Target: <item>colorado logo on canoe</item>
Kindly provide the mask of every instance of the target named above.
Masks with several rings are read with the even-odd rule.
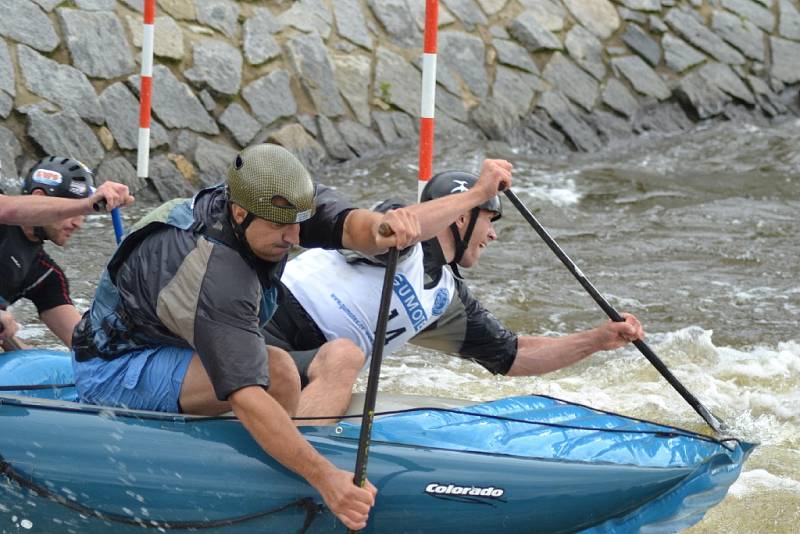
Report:
[[[479,497],[485,497],[495,499],[502,497],[505,493],[504,489],[491,486],[486,487],[472,486],[462,486],[451,484],[442,484],[435,482],[427,485],[425,489],[425,493],[436,496],[447,495]]]

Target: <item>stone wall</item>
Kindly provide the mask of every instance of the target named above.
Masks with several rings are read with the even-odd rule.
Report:
[[[436,107],[437,144],[457,137],[502,142],[531,151],[595,150],[612,140],[648,132],[683,130],[702,120],[765,120],[798,112],[797,87],[800,80],[800,5],[792,0],[441,0]],[[265,140],[280,141],[311,167],[374,154],[392,147],[416,142],[421,82],[421,48],[425,0],[300,0],[296,1],[157,0],[151,166],[152,184],[162,199],[186,193],[200,185],[219,181],[238,147]],[[0,12],[0,157],[5,175],[16,176],[44,153],[69,154],[97,169],[99,177],[128,181],[137,190],[145,186],[135,177],[142,0],[1,0]]]

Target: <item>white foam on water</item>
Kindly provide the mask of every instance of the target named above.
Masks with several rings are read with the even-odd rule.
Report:
[[[538,173],[534,172],[526,177],[526,182],[530,181],[534,183],[530,185],[523,185],[515,183],[514,190],[518,193],[524,193],[538,200],[550,203],[556,206],[561,207],[578,204],[583,195],[578,190],[574,180],[572,176],[580,175],[580,171],[574,171],[551,173]]]
[[[756,469],[743,472],[729,490],[729,494],[739,499],[747,497],[749,495],[766,489],[774,491],[785,491],[800,494],[800,481],[785,477],[775,475],[764,469]]]

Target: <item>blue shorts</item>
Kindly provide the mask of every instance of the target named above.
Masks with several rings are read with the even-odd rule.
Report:
[[[110,361],[97,357],[84,362],[78,362],[73,357],[73,367],[79,401],[92,404],[176,413],[180,412],[179,399],[182,384],[194,351],[186,348],[161,347],[132,352]]]

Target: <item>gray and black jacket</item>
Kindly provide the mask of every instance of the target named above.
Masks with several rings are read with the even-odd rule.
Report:
[[[260,330],[278,306],[278,280],[286,262],[272,263],[259,260],[246,250],[234,233],[229,217],[228,200],[224,185],[199,192],[193,199],[179,199],[164,204],[137,223],[112,258],[102,276],[91,307],[84,315],[73,334],[73,346],[78,362],[97,357],[110,360],[134,351],[162,346],[191,348],[197,352],[220,400],[226,400],[231,393],[250,385],[269,386],[267,350]],[[319,185],[316,189],[317,206],[315,216],[301,224],[300,241],[302,247],[341,248],[345,217],[354,207],[340,198],[329,188]]]

